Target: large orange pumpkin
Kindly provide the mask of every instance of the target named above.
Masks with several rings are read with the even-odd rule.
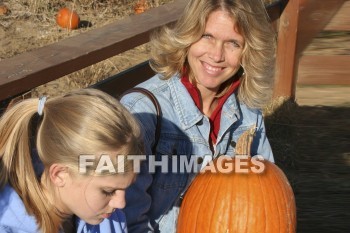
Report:
[[[80,21],[79,15],[74,11],[69,10],[71,9],[65,8],[61,8],[58,12],[56,16],[56,21],[59,26],[63,28],[72,29],[77,29]]]
[[[197,176],[189,188],[180,209],[177,233],[287,233],[292,233],[296,232],[296,209],[294,195],[291,187],[284,173],[274,164],[268,161],[258,161],[250,157],[250,148],[255,129],[250,129],[241,136],[236,145],[236,159],[229,157],[222,157],[213,161],[205,171]],[[235,168],[236,170],[228,172],[227,167]],[[238,165],[244,165],[238,173],[237,171]],[[220,168],[225,167],[224,172],[215,173],[215,171],[224,171]],[[244,160],[237,160],[239,158],[244,158]]]

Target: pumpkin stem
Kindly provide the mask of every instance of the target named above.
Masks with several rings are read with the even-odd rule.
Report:
[[[256,125],[252,125],[249,129],[244,132],[239,138],[236,144],[235,156],[236,155],[246,156],[250,157],[251,155],[251,148],[252,142],[256,132]]]

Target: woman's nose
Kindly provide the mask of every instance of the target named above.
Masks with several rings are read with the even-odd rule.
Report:
[[[120,209],[124,208],[126,204],[125,197],[125,191],[123,190],[117,190],[115,194],[116,195],[113,195],[109,203],[109,207],[110,205],[111,207],[116,209]]]
[[[224,47],[222,43],[217,41],[211,47],[209,51],[209,58],[213,60],[215,62],[220,62],[224,61]]]

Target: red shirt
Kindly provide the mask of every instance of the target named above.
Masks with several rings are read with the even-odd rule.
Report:
[[[235,80],[232,84],[227,92],[222,96],[218,98],[218,104],[209,118],[211,128],[210,129],[210,138],[213,146],[216,142],[217,138],[220,127],[220,123],[222,108],[223,105],[227,99],[238,87],[240,82],[239,80]],[[181,80],[181,81],[186,88],[190,94],[195,103],[199,110],[202,106],[200,94],[198,88],[191,83],[187,75],[184,75]]]

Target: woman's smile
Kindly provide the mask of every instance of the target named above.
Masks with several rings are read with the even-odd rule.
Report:
[[[203,61],[201,62],[205,71],[210,75],[216,76],[221,74],[224,68],[223,67],[213,66],[208,63],[207,63]]]

